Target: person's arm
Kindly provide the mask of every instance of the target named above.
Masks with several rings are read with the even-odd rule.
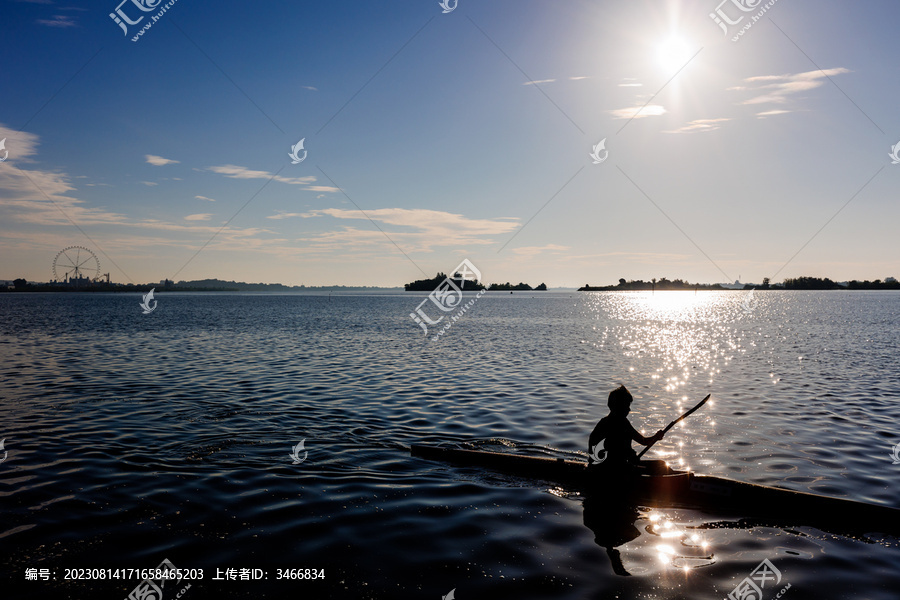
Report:
[[[631,430],[631,439],[645,446],[658,441],[662,439],[664,434],[662,430],[657,431],[653,436],[647,437],[641,435],[629,422],[629,426]]]

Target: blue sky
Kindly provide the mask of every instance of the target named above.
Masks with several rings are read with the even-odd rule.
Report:
[[[135,43],[130,39],[161,7],[143,13],[129,0],[121,9],[131,20],[147,15],[125,35],[110,17],[119,0],[73,8],[68,2],[30,0],[3,2],[4,67],[0,74],[0,135],[9,158],[0,164],[0,279],[50,280],[52,258],[65,246],[92,248],[113,281],[134,282],[211,278],[313,285],[396,285],[452,268],[467,257],[491,280],[573,286],[666,276],[703,282],[780,280],[801,275],[874,279],[900,275],[897,239],[899,167],[888,156],[900,137],[900,80],[894,51],[900,6],[893,2],[778,1],[735,42],[730,38],[766,5],[755,0],[701,1],[461,1],[446,15],[436,1],[208,3],[178,0]],[[725,35],[709,15],[717,9],[737,23]],[[294,165],[287,154],[302,137],[307,158]],[[589,153],[605,138],[606,161],[595,165]]]

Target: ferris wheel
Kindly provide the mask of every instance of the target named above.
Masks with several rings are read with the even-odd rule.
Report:
[[[55,280],[76,280],[83,279],[93,280],[100,276],[100,265],[97,256],[89,249],[79,246],[72,246],[61,250],[53,260],[52,269]]]

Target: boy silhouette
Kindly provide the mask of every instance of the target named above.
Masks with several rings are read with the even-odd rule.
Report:
[[[598,422],[589,437],[588,451],[590,456],[589,465],[594,466],[602,465],[604,470],[608,469],[629,471],[634,469],[647,470],[656,473],[669,472],[665,461],[640,461],[631,446],[633,441],[645,445],[649,445],[663,439],[664,432],[660,430],[650,437],[642,436],[631,424],[627,418],[633,398],[630,392],[623,385],[610,392],[608,399],[609,414]]]

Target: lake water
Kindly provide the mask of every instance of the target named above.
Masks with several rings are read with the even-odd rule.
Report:
[[[630,421],[650,435],[711,392],[713,399],[647,454],[702,473],[900,507],[900,465],[892,465],[891,448],[900,442],[899,294],[888,292],[772,292],[564,293],[486,293],[439,339],[427,338],[409,316],[426,295],[298,295],[157,293],[158,309],[142,315],[137,294],[0,294],[1,435],[8,455],[0,465],[0,598],[125,598],[141,579],[65,581],[67,568],[154,568],[166,558],[178,568],[205,570],[182,598],[441,598],[455,588],[455,598],[614,598],[722,600],[766,558],[778,569],[782,581],[763,588],[767,600],[790,584],[783,597],[897,600],[900,588],[898,539],[878,534],[848,537],[798,524],[738,526],[699,511],[639,509],[634,526],[638,535],[617,548],[625,575],[614,573],[610,557],[584,523],[583,498],[573,490],[408,457],[409,444],[428,443],[585,458],[587,435],[605,411],[608,391],[624,382],[635,395]],[[267,580],[214,581],[217,569],[265,568]],[[325,580],[276,581],[277,569],[324,569]],[[28,568],[49,569],[51,581],[25,581]],[[302,439],[306,458],[297,465],[289,455]]]

